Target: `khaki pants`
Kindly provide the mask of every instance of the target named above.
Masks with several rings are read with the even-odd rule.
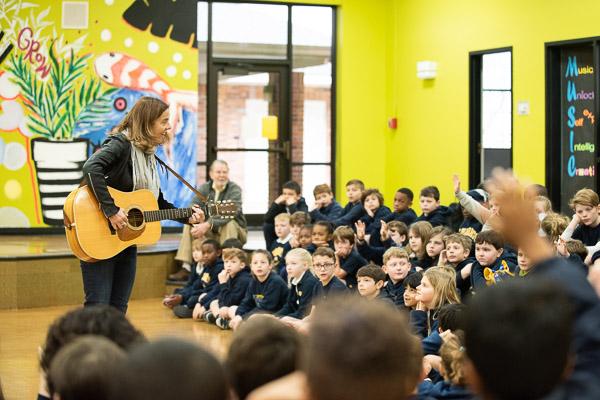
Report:
[[[247,240],[247,230],[240,227],[238,223],[234,220],[232,220],[220,228],[218,232],[216,233],[209,231],[205,234],[204,239],[214,239],[218,241],[222,244],[226,240],[232,238],[236,238],[245,244]],[[191,234],[191,226],[186,224],[183,229],[182,236],[175,259],[184,263],[193,264],[192,253],[192,244],[193,238]]]

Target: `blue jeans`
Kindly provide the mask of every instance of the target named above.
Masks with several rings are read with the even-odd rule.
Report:
[[[93,263],[80,262],[82,274],[85,297],[84,306],[90,306],[98,304],[108,304],[126,313],[129,300],[135,279],[136,267],[137,250],[136,246],[131,246],[111,258]]]

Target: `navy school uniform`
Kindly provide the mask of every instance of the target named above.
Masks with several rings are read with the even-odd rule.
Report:
[[[418,217],[416,221],[426,221],[430,222],[433,227],[439,226],[447,224],[447,216],[448,208],[445,206],[439,206],[437,209],[427,215],[423,214]]]
[[[419,267],[423,269],[423,270],[427,270],[429,268],[434,265],[434,259],[425,254],[425,256],[421,259],[414,257],[409,260],[410,261],[413,268]]]
[[[417,220],[418,216],[412,208],[407,209],[401,212],[393,212],[383,220],[386,222],[396,221],[400,221],[404,223],[409,226]]]
[[[379,291],[378,295],[375,298],[375,300],[383,303],[384,304],[394,307],[394,309],[397,309],[396,304],[395,306],[394,300],[387,291],[383,288]]]
[[[264,217],[263,232],[266,244],[266,248],[270,248],[272,244],[277,238],[274,229],[274,218],[279,214],[283,213],[292,214],[298,211],[300,211],[308,213],[308,207],[304,198],[302,196],[297,202],[290,205],[284,203],[280,204],[273,202]]]
[[[335,276],[333,276],[331,280],[326,284],[328,285],[323,285],[320,281],[314,285],[312,296],[312,300],[313,304],[317,303],[321,301],[326,301],[328,297],[348,293],[348,289],[344,283],[340,279]]]
[[[287,284],[276,272],[271,272],[264,282],[260,282],[255,278],[250,282],[243,300],[236,310],[236,314],[246,318],[255,313],[265,312],[270,313],[275,313],[284,306],[288,295],[288,289]]]
[[[471,216],[472,217],[465,218],[458,229],[458,233],[469,237],[474,240],[479,232],[481,232],[483,226],[478,220]]]
[[[437,318],[438,310],[423,311],[419,310],[410,310],[409,324],[416,335],[422,338],[422,346],[424,355],[433,354],[437,355],[442,344],[442,340],[438,332],[438,328],[439,324]]]
[[[312,243],[305,248],[310,254],[313,254],[316,250],[318,247]],[[331,240],[329,241],[328,242],[328,247],[332,249],[334,249],[334,244],[332,240]]]
[[[193,267],[187,283],[185,287],[175,290],[175,294],[181,294],[183,298],[181,304],[185,305],[189,308],[194,308],[198,301],[198,298],[201,294],[210,292],[218,284],[218,275],[223,269],[223,263],[222,259],[218,258],[213,265],[209,265],[202,267],[197,265]]]
[[[220,284],[219,293],[217,299],[220,307],[225,307],[236,306],[240,304],[244,298],[248,287],[252,279],[251,274],[246,267],[237,273],[234,277],[229,279],[226,283]]]
[[[286,303],[275,315],[279,317],[289,316],[298,319],[302,319],[310,312],[313,292],[315,285],[320,285],[320,283],[316,277],[308,270],[303,273],[303,274],[300,280],[291,283],[291,287],[289,291]]]
[[[201,304],[206,310],[212,301],[216,299],[219,293],[220,287],[218,280],[218,274],[223,270],[224,266],[223,260],[220,257],[215,264],[211,267],[206,267],[202,276],[201,281],[205,283],[205,287],[202,293],[206,293],[206,296],[205,296],[197,302]]]
[[[394,284],[390,278],[388,277],[386,284],[382,290],[382,291],[386,291],[398,309],[405,309],[404,300],[403,296],[405,289],[404,283],[404,279]],[[410,270],[407,276],[411,274]]]
[[[349,202],[343,209],[341,216],[335,220],[331,221],[335,227],[342,226],[349,226],[355,230],[354,224],[364,216],[365,211],[360,201],[358,201],[354,203]]]
[[[459,293],[463,302],[469,296],[470,292],[471,284],[471,280],[470,276],[465,279],[462,278],[460,271],[468,265],[476,261],[476,259],[470,257],[460,262],[454,267],[456,272],[456,286],[459,291]]]
[[[572,239],[577,239],[583,242],[584,246],[593,246],[597,244],[600,240],[600,224],[595,227],[591,227],[581,224],[579,224],[572,234]]]
[[[311,217],[314,222],[323,220],[324,221],[334,222],[335,221],[342,217],[344,210],[338,202],[334,198],[332,203],[325,207],[319,208],[320,209],[315,209],[310,212]]]
[[[353,248],[349,255],[345,258],[339,257],[340,268],[344,270],[347,274],[345,278],[346,284],[349,289],[356,289],[357,283],[356,272],[362,267],[368,264],[366,260],[359,254],[357,250]]]
[[[471,286],[475,292],[476,291],[493,284],[498,283],[503,280],[510,279],[514,276],[516,266],[513,255],[505,251],[491,266],[484,267],[476,261],[473,262],[471,273]]]
[[[435,383],[429,380],[425,380],[418,385],[418,399],[427,399],[431,398],[447,400],[470,400],[476,398],[473,393],[468,390],[465,386],[453,385],[450,382],[442,381]]]
[[[369,241],[371,245],[377,246],[381,246],[382,242],[380,236],[381,220],[384,220],[392,214],[390,210],[387,206],[382,206],[377,209],[372,217],[365,212],[365,215],[360,220],[365,223],[365,234],[370,236]]]
[[[291,235],[288,235],[284,240],[278,239],[274,241],[269,249],[273,257],[273,270],[278,272],[285,280],[287,275],[285,272],[285,257],[287,253],[291,250],[291,246],[289,242]]]

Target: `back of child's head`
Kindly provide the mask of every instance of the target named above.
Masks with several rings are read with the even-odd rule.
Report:
[[[393,258],[401,258],[406,259],[408,262],[410,258],[408,253],[405,249],[396,247],[391,247],[385,251],[383,255],[383,264],[387,264],[390,259]]]
[[[558,213],[550,212],[544,218],[541,222],[541,227],[548,239],[551,243],[555,243],[558,238],[564,231],[567,227],[570,221],[568,217],[564,215]]]
[[[407,276],[404,280],[403,285],[405,289],[408,288],[417,289],[417,287],[421,284],[422,276],[423,276],[422,272],[419,271],[408,274]]]
[[[232,248],[243,249],[243,245],[241,241],[237,238],[229,238],[222,242],[222,248],[225,249]]]
[[[469,250],[472,248],[473,240],[469,237],[465,235],[456,233],[449,235],[445,237],[445,242],[446,248],[449,244],[454,243],[456,243],[460,245],[464,250]]]
[[[421,197],[430,197],[438,201],[440,200],[440,193],[437,187],[435,186],[428,186],[421,189],[420,194]]]
[[[445,238],[452,234],[453,232],[451,229],[446,226],[437,226],[433,228],[432,229],[430,239],[437,236],[441,236],[443,242],[444,241],[445,243]]]
[[[332,240],[335,242],[340,242],[347,241],[352,245],[354,245],[355,241],[355,234],[353,230],[349,227],[347,226],[338,226],[334,231],[332,236]]]
[[[218,252],[219,251],[223,248],[222,247],[219,241],[214,239],[206,239],[202,241],[202,246],[210,245],[211,246]]]
[[[194,239],[192,242],[192,250],[201,251],[202,246],[203,242],[203,240],[201,239]]]
[[[443,369],[442,375],[444,376],[445,380],[456,386],[463,386],[467,384],[463,370],[463,366],[465,361],[465,350],[463,345],[464,341],[464,333],[460,329],[445,337],[439,351],[441,358]]]
[[[56,353],[65,345],[82,335],[96,335],[105,337],[126,350],[136,345],[146,341],[145,336],[132,325],[122,312],[111,306],[105,305],[94,305],[73,310],[68,312],[54,321],[48,330],[40,362],[43,371],[47,372]]]
[[[301,248],[295,248],[291,250],[285,255],[286,262],[291,259],[295,259],[300,261],[306,264],[309,268],[312,267],[312,254],[305,249]]]
[[[539,184],[531,184],[525,188],[525,194],[529,196],[529,198],[534,198],[538,196],[543,196],[547,198],[548,198],[548,192],[547,188],[543,185]]]
[[[571,239],[566,241],[565,242],[565,247],[569,254],[573,254],[576,255],[583,261],[585,260],[588,254],[588,251],[586,247],[581,240],[575,239]]]
[[[460,298],[457,291],[456,284],[456,273],[453,268],[444,266],[439,266],[437,267],[432,267],[423,272],[423,279],[427,278],[433,288],[434,292],[433,298],[430,309],[437,309],[446,304],[455,304],[460,303]]]
[[[554,283],[538,278],[507,281],[501,285],[496,285],[478,293],[472,299],[466,316],[465,341],[467,354],[475,372],[469,379],[470,383],[479,382],[477,391],[499,400],[515,400],[538,399],[548,394],[564,375],[568,362],[572,328],[572,317],[570,304],[562,288]]]
[[[408,226],[404,223],[405,222],[393,220],[395,221],[390,221],[387,225],[389,231],[393,231],[397,232],[400,236],[405,236],[405,240],[404,245],[406,241],[408,236]]]
[[[361,198],[361,203],[364,205],[366,199],[370,196],[374,196],[378,199],[379,203],[379,207],[384,205],[384,199],[382,193],[376,188],[371,188],[364,191]]]
[[[290,217],[290,225],[295,226],[303,226],[309,224],[310,224],[310,216],[308,213],[301,211],[295,211]]]
[[[414,195],[411,189],[403,187],[403,188],[398,189],[397,192],[405,194],[410,202],[412,202],[414,199]]]
[[[164,338],[147,344],[139,346],[132,350],[127,360],[120,369],[118,398],[131,400],[154,399],[164,399],[193,400],[197,399],[216,400],[224,400],[228,398],[228,387],[225,372],[218,360],[208,351],[190,342],[174,338]]]
[[[242,263],[246,265],[248,262],[246,252],[240,249],[236,248],[228,248],[223,250],[222,257],[224,261],[226,261],[232,259],[237,259]]]
[[[264,257],[268,260],[269,264],[272,264],[273,260],[273,256],[272,256],[271,252],[268,251],[264,249],[258,249],[253,251],[251,255],[250,262],[252,262],[253,261],[255,257],[260,256]]]
[[[347,187],[352,186],[353,186],[357,187],[360,191],[364,191],[365,189],[365,187],[364,182],[358,179],[352,179],[347,182],[345,186]]]
[[[460,330],[464,330],[465,326],[465,319],[467,306],[463,304],[444,304],[440,309],[438,313],[438,320],[439,328],[443,331],[449,330],[452,331]]]
[[[330,258],[334,260],[335,260],[335,251],[329,247],[319,247],[313,252],[312,256],[313,258],[317,256],[322,256]]]
[[[334,231],[334,227],[332,223],[328,221],[322,220],[321,220],[314,223],[313,228],[318,226],[323,227],[325,228],[329,237],[331,237],[332,236]]]
[[[47,377],[48,388],[52,398],[59,396],[61,400],[77,400],[81,399],[98,400],[108,400],[112,398],[114,389],[115,369],[126,360],[126,353],[112,341],[102,336],[86,335],[77,338],[60,349],[54,358],[50,366]]]
[[[497,250],[504,248],[504,240],[501,234],[494,230],[487,230],[478,233],[475,240],[475,244],[483,244],[485,243],[493,246]]]
[[[591,189],[587,188],[578,190],[572,199],[571,199],[570,203],[570,207],[574,210],[577,205],[593,207],[597,207],[600,203],[599,197],[597,193]]]
[[[281,214],[277,214],[274,218],[275,223],[280,222],[287,222],[289,225],[290,221],[290,214],[286,213],[279,213]]]
[[[301,195],[302,191],[300,184],[295,181],[291,180],[292,181],[288,181],[283,184],[282,189],[289,189],[294,191],[297,195]]]
[[[381,267],[375,264],[370,263],[358,269],[357,274],[356,273],[357,278],[364,277],[368,277],[373,279],[376,283],[380,281],[385,281],[386,274]]]
[[[331,187],[327,184],[318,184],[320,185],[316,185],[313,190],[313,193],[315,197],[322,193],[333,194]]]
[[[419,340],[410,333],[405,319],[402,314],[387,305],[377,302],[365,302],[355,298],[329,299],[316,310],[310,327],[306,369],[310,398],[314,400],[327,400],[334,399],[355,400],[372,399],[383,400],[404,399],[414,390],[420,375],[422,363],[422,352]]]
[[[245,399],[249,393],[260,386],[293,372],[298,368],[303,354],[304,344],[303,338],[292,328],[273,318],[266,316],[257,315],[246,322],[235,332],[225,362],[225,366],[231,385],[240,400]]]

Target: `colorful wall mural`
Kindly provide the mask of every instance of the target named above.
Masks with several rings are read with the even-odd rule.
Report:
[[[160,98],[170,105],[172,130],[170,143],[156,153],[193,184],[196,170],[197,90],[198,51],[196,44],[196,0],[122,0],[65,1],[49,0],[0,0],[0,172],[0,228],[50,227],[62,225],[62,207],[67,194],[80,184],[82,177],[81,168],[86,159],[97,150],[109,131],[121,120],[138,98],[149,95]],[[175,178],[162,173],[161,186],[166,198],[179,207],[187,206],[193,194]]]

